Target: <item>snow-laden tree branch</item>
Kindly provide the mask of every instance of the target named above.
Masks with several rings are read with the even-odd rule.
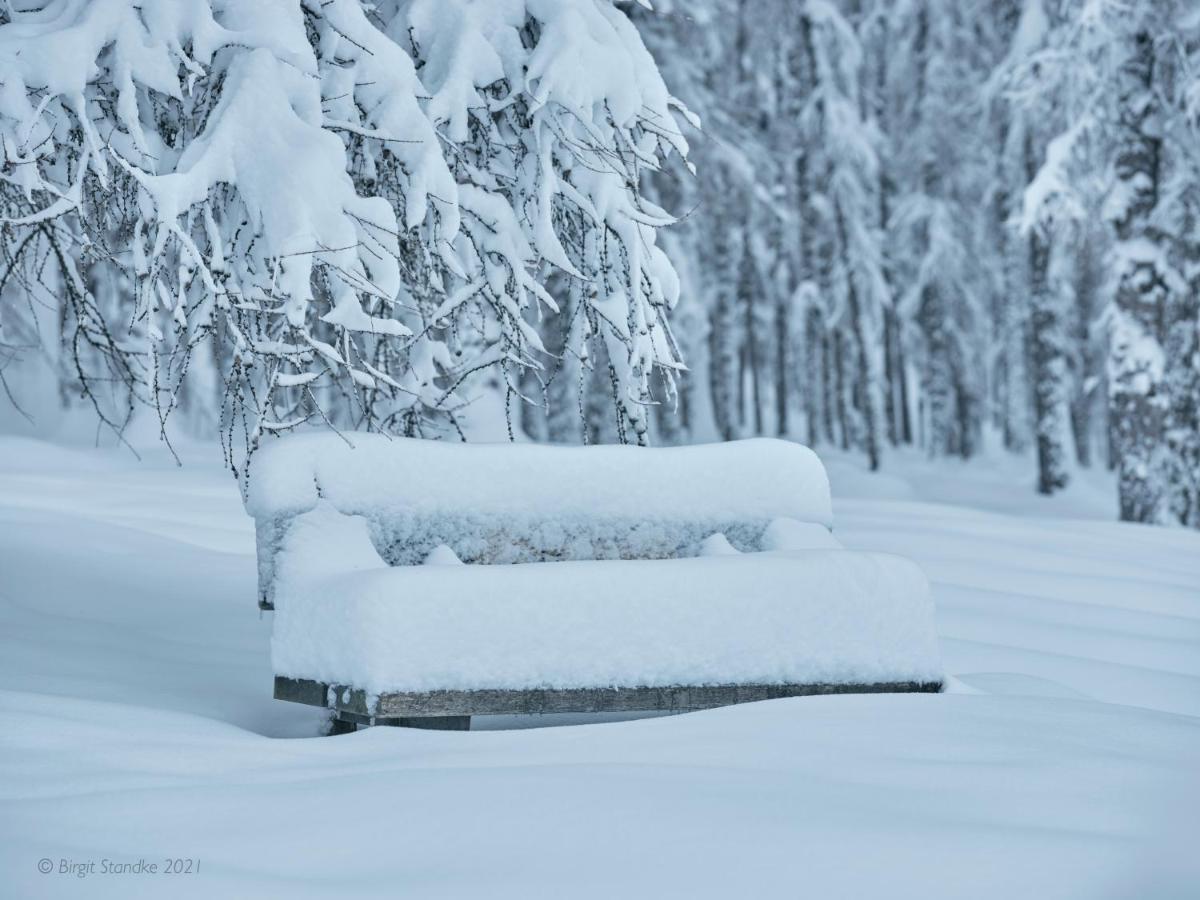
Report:
[[[141,4],[128,0],[54,0],[10,5],[0,15],[0,208],[4,307],[61,298],[76,387],[119,429],[133,401],[151,402],[165,419],[177,403],[211,404],[227,437],[242,427],[251,448],[263,434],[315,419],[411,433],[454,420],[484,370],[498,371],[508,391],[516,392],[519,372],[548,363],[536,323],[561,305],[545,286],[556,273],[585,300],[569,351],[587,360],[589,343],[604,342],[622,414],[642,440],[652,372],[682,366],[666,318],[679,293],[674,269],[656,244],[656,232],[672,218],[641,195],[641,178],[670,154],[687,155],[672,100],[634,28],[610,0],[401,0],[374,4],[356,0],[195,0]]]

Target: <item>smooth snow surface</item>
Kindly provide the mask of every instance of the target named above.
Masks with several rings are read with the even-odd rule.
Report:
[[[729,443],[663,448],[624,446],[572,447],[523,443],[484,445],[385,437],[373,434],[308,433],[280,439],[256,455],[252,464],[246,508],[254,518],[265,519],[307,511],[322,497],[342,512],[356,514],[412,509],[424,512],[471,512],[490,515],[516,515],[671,518],[720,521],[784,517],[832,526],[828,480],[818,457],[805,446],[772,439],[754,439]]]
[[[321,712],[271,700],[270,618],[254,610],[254,533],[215,449],[193,447],[179,470],[154,453],[142,464],[118,453],[70,450],[32,441],[0,438],[0,897],[512,897],[748,897],[1182,900],[1196,896],[1195,812],[1200,801],[1200,534],[1104,522],[1112,507],[1075,494],[1059,503],[1035,497],[1025,475],[897,457],[876,477],[841,459],[830,466],[840,538],[849,548],[909,555],[930,575],[951,694],[798,698],[674,717],[569,728],[455,734],[385,729],[321,739]],[[37,861],[133,861],[167,856],[199,858],[201,874],[186,876],[41,875]]]
[[[388,566],[374,551],[365,519],[341,514],[325,502],[291,521],[278,565],[272,660],[276,674],[352,686],[374,695],[392,691],[801,683],[862,683],[942,680],[927,581],[915,564],[895,556],[839,550],[736,554],[701,558],[530,563],[507,566]]]

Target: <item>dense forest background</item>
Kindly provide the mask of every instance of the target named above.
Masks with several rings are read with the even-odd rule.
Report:
[[[1053,0],[773,2],[769,0],[698,0],[636,17],[670,87],[703,119],[706,135],[691,150],[699,177],[674,179],[663,188],[668,208],[687,213],[664,237],[687,285],[676,329],[694,375],[682,381],[678,415],[663,406],[657,420],[665,440],[713,429],[724,438],[788,433],[810,444],[859,448],[876,465],[885,465],[888,447],[916,444],[934,455],[973,456],[989,438],[1014,451],[1034,450],[1038,491],[1060,490],[1076,465],[1117,468],[1122,518],[1200,523],[1200,129],[1200,10],[1187,3]]]
[[[148,18],[127,2],[88,6],[63,0],[0,10],[0,117],[5,147],[0,379],[13,405],[32,417],[48,404],[89,406],[118,432],[144,404],[188,431],[251,447],[268,435],[311,424],[457,439],[488,402],[503,407],[509,433],[540,441],[679,443],[769,434],[861,452],[874,469],[897,447],[915,446],[932,456],[971,458],[991,443],[1031,456],[1030,490],[1058,492],[1080,466],[1116,469],[1122,519],[1200,526],[1200,10],[1184,0],[662,0],[652,6],[593,0],[547,3],[302,2],[291,13],[199,0],[190,19]],[[84,48],[67,40],[66,14],[92,18]],[[277,179],[285,168],[303,171],[313,194]],[[307,217],[320,240],[295,243],[296,219]],[[254,101],[235,117],[237,91]],[[63,47],[88,65],[67,65]]]

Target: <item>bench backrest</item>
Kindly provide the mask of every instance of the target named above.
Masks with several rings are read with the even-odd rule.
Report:
[[[291,519],[325,500],[341,513],[366,517],[375,547],[389,565],[419,565],[438,545],[448,545],[464,563],[495,564],[586,559],[641,559],[695,556],[704,538],[721,531],[738,551],[762,550],[762,535],[772,520],[783,517],[830,528],[832,519],[828,483],[823,466],[809,448],[772,438],[672,448],[617,446],[570,447],[532,444],[466,444],[385,437],[380,435],[323,433],[290,436],[257,452],[249,474],[246,507],[256,521],[261,604],[270,609],[273,597],[274,557]]]

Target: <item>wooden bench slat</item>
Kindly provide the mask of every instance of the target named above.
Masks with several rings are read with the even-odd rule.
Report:
[[[276,676],[274,698],[320,706],[330,706],[337,711],[367,717],[397,718],[516,714],[628,712],[683,712],[757,701],[802,696],[834,694],[940,692],[942,682],[811,683],[807,684],[739,684],[703,686],[497,690],[452,690],[387,693],[379,696],[370,707],[365,691],[344,687],[331,686],[315,681]]]

